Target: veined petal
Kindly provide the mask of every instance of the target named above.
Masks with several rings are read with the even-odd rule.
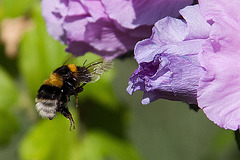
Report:
[[[219,52],[215,52],[211,41],[209,40],[204,46],[204,51],[201,57],[201,61],[206,69],[206,71],[201,80],[199,84],[198,95],[198,101],[199,107],[201,107],[209,119],[213,121],[222,128],[236,130],[240,127],[240,76],[239,72],[240,68],[239,62],[240,60],[240,51],[233,53],[229,57],[229,53],[223,51]]]
[[[139,67],[133,74],[130,78],[129,87],[128,85],[127,91],[131,94],[137,90],[145,91],[144,92],[143,104],[147,104],[157,99],[162,98],[171,100],[175,100],[187,102],[191,104],[196,104],[197,91],[198,83],[200,75],[203,70],[198,61],[198,55],[202,50],[202,45],[206,40],[192,40],[173,44],[164,46],[164,51],[157,53],[151,62],[143,62],[139,64]],[[188,50],[185,49],[188,48]]]
[[[169,17],[167,17],[159,21],[155,24],[151,38],[138,42],[135,48],[135,58],[139,64],[138,68],[129,79],[129,84],[127,91],[131,94],[136,91],[139,90],[144,92],[144,96],[142,102],[144,105],[160,98],[182,101],[192,104],[197,104],[197,90],[200,77],[204,69],[200,64],[198,58],[199,54],[203,52],[202,46],[208,37],[211,27],[203,18],[202,14],[200,12],[198,5],[195,6],[187,7],[180,11],[186,19],[187,23],[181,20]],[[199,20],[198,25],[194,26],[195,19]],[[187,13],[193,16],[186,16]],[[204,27],[199,24],[202,23]],[[197,31],[198,27],[200,31]],[[194,33],[195,29],[197,33]]]
[[[240,32],[240,23],[239,10],[235,7],[240,5],[240,1],[232,1],[230,4],[223,0],[215,1],[208,1],[202,0],[200,4],[203,14],[208,20],[212,22],[212,28],[209,39],[203,46],[204,51],[200,56],[200,63],[206,70],[200,80],[198,92],[198,99],[199,107],[201,107],[209,119],[221,127],[227,129],[235,130],[239,129],[240,123],[240,75],[239,73],[240,67],[239,63],[240,59],[240,38],[239,34],[235,34]]]

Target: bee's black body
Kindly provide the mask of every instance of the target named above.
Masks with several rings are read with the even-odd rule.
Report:
[[[36,102],[37,102],[36,106],[38,111],[41,116],[46,118],[53,119],[56,115],[57,111],[62,114],[70,120],[71,126],[74,122],[72,116],[68,109],[67,105],[66,105],[71,95],[76,95],[76,107],[78,104],[78,93],[82,92],[85,85],[90,82],[97,80],[102,73],[106,70],[110,69],[113,65],[111,61],[99,61],[91,64],[85,67],[85,66],[80,67],[73,64],[64,65],[54,70],[49,79],[45,80],[43,84],[38,91]]]

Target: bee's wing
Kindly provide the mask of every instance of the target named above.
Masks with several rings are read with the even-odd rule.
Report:
[[[98,79],[99,81],[100,75],[101,75],[106,71],[110,70],[113,66],[113,61],[107,60],[99,59],[91,63],[86,66],[83,67],[87,70],[85,71],[87,71],[85,75],[85,78],[82,79],[81,83],[96,82]]]

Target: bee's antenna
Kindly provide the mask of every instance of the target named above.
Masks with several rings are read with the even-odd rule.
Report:
[[[87,59],[86,59],[83,64],[83,67],[87,61]]]
[[[65,64],[70,60],[70,56],[63,64],[63,65],[67,65]]]

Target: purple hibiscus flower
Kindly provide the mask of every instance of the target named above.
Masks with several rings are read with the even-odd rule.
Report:
[[[178,10],[193,2],[192,0],[113,0],[96,0],[94,1],[90,0],[42,0],[42,13],[46,21],[48,32],[56,39],[67,45],[66,51],[70,52],[77,56],[82,55],[87,52],[90,51],[105,57],[113,58],[133,49],[136,42],[150,36],[151,34],[151,29],[154,23],[159,19],[168,15],[175,17],[179,16]]]
[[[200,0],[198,5],[184,8],[180,12],[185,21],[169,17],[164,18],[155,24],[151,38],[138,42],[135,48],[135,58],[140,65],[130,78],[129,84],[127,91],[131,94],[137,90],[144,91],[143,104],[147,104],[160,98],[183,101],[192,104],[197,104],[202,109],[209,119],[221,127],[227,129],[235,130],[239,129],[240,123],[240,75],[238,70],[240,58],[240,36],[236,33],[240,33],[240,13],[239,9],[240,1],[234,0],[229,3],[224,0]]]
[[[201,73],[204,71],[198,60],[198,55],[203,51],[202,46],[208,37],[210,30],[210,26],[203,17],[200,12],[199,5],[189,6],[180,11],[181,14],[187,22],[178,19],[167,17],[159,21],[155,24],[151,38],[138,42],[135,48],[135,58],[140,65],[130,78],[129,84],[127,91],[131,94],[137,90],[144,91],[144,96],[142,102],[144,104],[148,104],[153,101],[162,98],[172,100],[184,101],[190,104],[197,104],[197,88]]]

